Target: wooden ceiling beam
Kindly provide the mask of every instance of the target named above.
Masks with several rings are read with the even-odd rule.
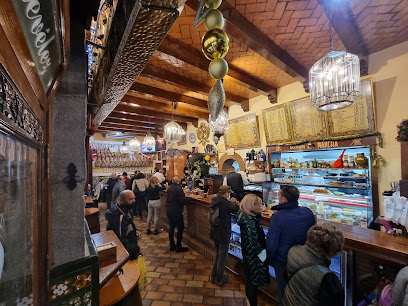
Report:
[[[137,124],[143,124],[147,125],[149,124],[154,125],[163,126],[168,123],[171,119],[157,118],[141,115],[140,114],[136,116],[113,111],[114,112],[110,113],[106,120],[120,120],[129,122]],[[182,127],[182,128],[186,130],[187,128],[187,123],[185,122],[178,121],[178,122]]]
[[[167,103],[150,100],[143,99],[129,95],[125,95],[122,99],[122,101],[120,104],[129,106],[130,108],[141,107],[145,109],[157,110],[171,114],[173,110],[173,106],[171,104]],[[178,108],[175,112],[175,114],[180,114],[197,117],[199,118],[208,119],[209,114],[209,110],[199,110],[195,108],[189,107],[189,105],[184,103],[179,103]]]
[[[318,0],[319,5],[320,5],[328,18],[331,22],[332,26],[342,42],[348,52],[364,57],[366,57],[369,53],[368,49],[365,43],[362,35],[359,30],[358,26],[354,17],[348,1],[346,1],[341,5],[341,9],[338,8],[338,5],[334,5],[335,2],[327,0]]]
[[[141,136],[145,136],[148,134],[145,132],[139,132],[134,130],[128,129],[113,128],[105,127],[100,127],[102,126],[98,127],[96,131],[99,132],[112,132],[110,133],[120,132],[128,134]],[[152,132],[151,134],[154,136],[162,136],[162,133]]]
[[[135,116],[135,120],[138,115],[141,115],[155,118],[160,119],[162,118],[168,120],[172,120],[179,122],[179,121],[184,122],[189,122],[193,124],[193,125],[197,127],[198,123],[198,118],[183,115],[175,114],[174,113],[173,118],[171,114],[161,112],[157,110],[153,111],[148,109],[144,109],[140,107],[137,107],[133,108],[131,112],[129,112],[129,108],[121,106],[120,104],[115,107],[115,111],[124,114],[130,114]]]
[[[168,35],[164,39],[158,49],[161,52],[174,57],[184,62],[208,72],[208,67],[210,62],[206,59],[201,51],[191,46],[186,44],[179,40]],[[267,84],[253,76],[248,74],[232,65],[229,64],[228,79],[241,86],[249,89],[260,94],[267,95],[271,92],[275,92],[276,88]]]
[[[105,123],[120,124],[128,125],[132,126],[136,128],[140,127],[141,128],[149,128],[149,124],[151,128],[159,129],[157,130],[163,129],[163,128],[165,124],[157,125],[159,124],[153,124],[148,122],[144,122],[128,120],[123,118],[124,119],[121,119],[113,118],[109,116],[103,121]]]
[[[228,35],[243,43],[254,51],[259,54],[277,67],[291,76],[298,81],[303,83],[308,77],[308,70],[298,62],[287,52],[279,46],[256,26],[246,18],[242,14],[226,1],[223,1],[221,5],[218,9],[222,12],[225,20],[225,30]],[[197,0],[187,0],[185,4],[196,11],[199,4]]]
[[[150,64],[145,67],[141,74],[141,76],[148,78],[152,80],[167,84],[205,95],[208,95],[212,87],[204,83],[199,82],[195,80],[156,66]],[[240,103],[246,100],[246,98],[232,93],[228,91],[225,91],[226,97],[226,101],[234,103]]]
[[[163,129],[162,128],[146,127],[148,128],[142,127],[137,127],[132,125],[126,124],[118,124],[104,121],[101,125],[101,127],[118,128],[134,130],[134,131],[147,132],[150,130],[152,132],[162,133],[163,131]]]
[[[200,108],[207,109],[207,101],[187,96],[181,94],[168,91],[155,87],[135,82],[131,87],[128,92],[133,92],[137,93],[146,97],[158,97],[167,100],[171,102],[181,102],[189,104]]]

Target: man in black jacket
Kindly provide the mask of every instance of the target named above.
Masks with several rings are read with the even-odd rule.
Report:
[[[182,247],[182,238],[184,227],[183,212],[184,206],[189,198],[186,197],[182,188],[179,184],[179,178],[173,176],[172,183],[166,191],[167,197],[166,209],[169,222],[169,231],[170,251],[182,252],[186,252],[188,249],[188,247]],[[177,244],[175,244],[174,239],[174,231],[177,226]]]
[[[114,171],[111,175],[111,179],[110,177],[107,182],[108,187],[106,191],[106,198],[107,208],[108,210],[111,206],[112,198],[112,192],[115,185],[118,180],[117,179],[116,174]]]
[[[218,206],[219,214],[217,225],[211,223],[211,230],[210,234],[215,246],[216,255],[214,259],[211,277],[211,282],[217,284],[215,285],[220,286],[228,281],[228,276],[224,274],[224,270],[227,263],[230,237],[231,235],[231,213],[238,213],[239,207],[235,198],[230,198],[232,191],[229,186],[221,186],[217,195],[212,197],[210,206],[212,210],[216,206]]]
[[[135,201],[135,197],[133,192],[129,190],[125,190],[120,193],[118,197],[117,204],[112,206],[111,208],[106,211],[105,216],[108,222],[107,230],[113,230],[121,242],[128,252],[131,260],[137,259],[140,251],[140,247],[138,245],[138,240],[139,232],[136,228],[133,222],[133,218],[131,212],[131,204]]]
[[[245,194],[244,193],[244,184],[243,179],[240,173],[236,173],[235,168],[232,168],[224,180],[224,185],[229,185],[232,191],[232,192],[231,196],[239,201],[241,201]]]

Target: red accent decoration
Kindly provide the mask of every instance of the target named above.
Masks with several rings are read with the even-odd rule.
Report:
[[[339,158],[335,161],[333,168],[343,168],[343,156],[345,152],[345,148]]]

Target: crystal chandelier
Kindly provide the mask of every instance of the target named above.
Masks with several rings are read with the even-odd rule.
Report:
[[[155,145],[155,138],[151,135],[150,130],[150,128],[147,134],[144,139],[143,144],[148,151],[152,151]]]
[[[167,143],[171,144],[180,142],[182,138],[186,133],[183,129],[178,123],[173,120],[173,115],[176,108],[177,110],[178,104],[176,103],[172,103],[173,108],[172,117],[172,121],[168,122],[164,127],[164,139],[165,139]]]
[[[134,139],[130,140],[129,145],[129,149],[131,152],[135,152],[137,153],[141,151],[140,149],[140,145],[141,145],[139,140],[135,137]]]
[[[342,51],[333,51],[333,47],[331,27],[331,23],[329,23],[330,45],[330,51],[326,56],[322,58],[313,65],[309,72],[309,85],[311,97],[311,102],[312,106],[323,111],[328,111],[343,108],[351,105],[356,98],[360,95],[360,66],[358,56],[353,54]]]
[[[182,137],[185,133],[185,132],[182,128],[178,123],[174,121],[169,121],[164,127],[164,137],[167,143],[177,143],[181,141]]]
[[[123,154],[127,154],[129,152],[129,148],[128,147],[125,143],[124,141],[123,143],[120,147],[120,149],[119,147],[121,153]]]
[[[211,115],[210,113],[209,118],[209,126],[211,131],[213,132],[214,136],[213,138],[215,143],[218,144],[219,140],[220,140],[221,136],[223,136],[228,127],[228,115],[223,109],[220,114],[218,116],[215,121],[212,120]]]

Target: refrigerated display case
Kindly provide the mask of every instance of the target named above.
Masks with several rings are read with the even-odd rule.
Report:
[[[242,253],[241,238],[241,231],[239,225],[237,224],[237,220],[236,215],[231,215],[231,234],[229,250],[229,254],[233,255],[243,261]],[[347,263],[346,258],[344,252],[341,253],[334,256],[331,260],[330,270],[334,272],[344,285],[346,284],[346,268]],[[269,266],[269,273],[272,277],[276,277],[275,273],[275,269],[271,266]],[[268,229],[264,226],[262,226],[265,236],[265,238],[268,233]]]
[[[296,186],[300,192],[299,205],[308,207],[316,214],[317,218],[367,228],[373,218],[373,211],[372,188],[370,161],[370,148],[362,146],[354,147],[315,150],[274,152],[270,153],[271,161],[275,161],[272,165],[271,171],[273,182],[269,184],[264,184],[263,197],[264,202],[272,209],[274,205],[278,204],[278,194],[281,184]],[[340,168],[334,168],[335,161],[339,159],[344,151],[342,161],[346,167]],[[365,163],[359,162],[359,168],[355,161],[357,156],[365,156]]]

